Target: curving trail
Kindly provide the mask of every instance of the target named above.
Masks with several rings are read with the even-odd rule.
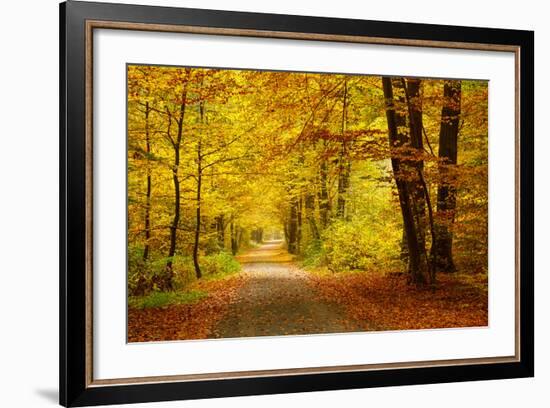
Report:
[[[349,320],[340,306],[321,300],[316,290],[310,283],[308,274],[297,266],[293,261],[293,257],[285,250],[281,241],[271,241],[237,258],[242,264],[242,273],[246,278],[246,282],[237,292],[236,301],[230,305],[227,312],[213,330],[210,337],[219,338],[308,334],[363,331],[365,326]]]

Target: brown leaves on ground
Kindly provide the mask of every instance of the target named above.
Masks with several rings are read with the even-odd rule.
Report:
[[[312,283],[326,300],[336,302],[343,306],[350,317],[364,324],[364,330],[395,330],[473,327],[488,326],[487,276],[483,274],[469,275],[438,274],[438,282],[434,291],[430,288],[420,288],[407,284],[405,275],[388,276],[381,273],[362,273],[312,275]]]
[[[164,307],[144,309],[128,308],[128,342],[160,341],[202,339],[209,337],[212,329],[225,314],[229,306],[235,299],[237,289],[243,285],[246,278],[239,274],[219,280],[199,281],[194,284],[192,289],[200,290],[208,292],[208,297],[193,304],[172,305]]]
[[[406,275],[367,271],[332,273],[317,271],[306,272],[287,260],[279,245],[273,244],[249,252],[241,273],[216,280],[200,280],[189,286],[186,290],[206,292],[208,296],[194,303],[142,309],[128,308],[128,342],[164,341],[213,338],[247,337],[269,335],[301,334],[469,327],[488,326],[487,274],[439,274],[436,287],[418,287],[407,283]]]

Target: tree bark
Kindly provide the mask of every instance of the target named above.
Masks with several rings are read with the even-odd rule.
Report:
[[[302,214],[303,206],[302,202],[303,202],[301,195],[300,197],[297,206],[297,227],[296,248],[296,254],[300,254],[301,252],[302,236]]]
[[[298,202],[297,198],[293,196],[290,200],[290,214],[289,218],[287,248],[289,253],[293,254],[297,254],[298,250]]]
[[[449,170],[457,164],[457,147],[461,109],[461,81],[450,80],[444,82],[444,104],[442,109],[439,139],[439,169],[440,181],[437,193],[436,243],[432,248],[432,255],[437,269],[443,272],[455,272],[456,268],[452,254],[453,237],[452,226],[454,222],[456,209],[456,188]]]
[[[320,222],[323,229],[327,228],[329,218],[330,208],[327,183],[328,181],[328,165],[327,160],[323,158],[320,165],[319,180],[319,192],[318,196],[319,204]]]
[[[166,266],[166,272],[163,281],[159,283],[161,290],[173,290],[173,258],[176,252],[177,238],[177,229],[179,224],[180,214],[180,183],[178,174],[180,162],[180,148],[182,139],[187,97],[187,82],[182,92],[179,116],[176,120],[178,128],[175,142],[172,138],[170,131],[172,120],[171,114],[169,114],[169,118],[167,134],[171,141],[174,151],[174,162],[172,168],[172,175],[174,187],[174,215],[170,229],[170,243],[168,255],[168,260]]]
[[[315,198],[313,194],[307,193],[305,197],[305,208],[306,218],[309,225],[310,231],[311,236],[313,240],[319,240],[320,236],[315,217]]]
[[[193,261],[195,272],[197,279],[201,279],[202,275],[199,262],[200,231],[201,223],[201,197],[203,169],[202,164],[202,140],[199,138],[197,145],[197,170],[196,201],[196,222],[193,249]],[[199,103],[200,119],[201,123],[203,123],[204,117],[204,102]]]
[[[409,119],[410,151],[411,160],[407,160],[407,164],[417,171],[407,175],[410,180],[410,192],[412,196],[413,213],[417,227],[418,240],[421,246],[425,246],[426,216],[426,192],[420,179],[419,174],[423,172],[424,164],[421,155],[423,154],[422,123],[422,106],[420,96],[420,90],[421,80],[417,79],[401,79],[402,88],[404,89]]]
[[[340,149],[338,157],[338,187],[337,210],[337,217],[344,220],[346,216],[346,196],[349,186],[350,168],[350,164],[347,149],[346,133],[347,115],[347,81],[345,81],[344,86],[343,103],[341,125],[341,137],[342,137]]]
[[[230,230],[231,250],[233,255],[236,255],[238,251],[239,247],[236,229],[233,220],[232,220],[230,224]]]
[[[416,170],[412,183],[413,200],[416,220],[418,225],[417,232],[419,235],[418,239],[422,248],[426,247],[426,231],[427,227],[426,216],[426,207],[428,210],[428,218],[430,227],[431,247],[433,248],[436,242],[436,232],[434,228],[433,210],[427,185],[423,174],[424,168],[423,153],[424,155],[423,138],[422,103],[420,92],[422,83],[420,79],[411,78],[406,81],[402,78],[402,84],[406,91],[405,93],[409,117],[409,128],[411,143],[411,147],[417,151],[413,153],[413,160],[412,165]],[[433,257],[428,258],[427,252],[423,251],[428,267],[428,276],[430,283],[435,283],[435,267]]]
[[[400,95],[396,98],[400,106],[395,104],[393,89],[395,83],[395,88],[403,88],[401,80],[388,77],[382,77],[383,90],[386,103],[386,114],[388,125],[388,133],[391,152],[391,163],[397,187],[404,228],[407,240],[409,261],[408,267],[411,281],[416,284],[427,284],[428,272],[428,266],[424,241],[419,239],[421,227],[415,213],[419,203],[414,202],[415,194],[411,193],[412,188],[410,180],[411,168],[410,160],[401,151],[408,141],[407,135],[404,131],[406,127],[406,115],[403,110],[404,102],[404,97]],[[406,89],[401,89],[404,94]]]
[[[401,241],[400,244],[400,257],[401,261],[408,265],[409,259],[409,253],[408,242],[405,228],[403,228]]]
[[[225,233],[224,216],[225,215],[221,214],[220,215],[216,217],[216,229],[218,241],[218,243],[221,249],[224,249],[225,245]]]
[[[147,261],[149,256],[150,246],[149,242],[151,237],[150,221],[151,199],[151,194],[152,180],[151,169],[149,160],[151,149],[149,126],[149,120],[150,108],[148,100],[145,106],[145,126],[146,148],[146,166],[147,170],[146,181],[146,198],[144,222],[145,226],[145,242],[143,254],[143,260]]]

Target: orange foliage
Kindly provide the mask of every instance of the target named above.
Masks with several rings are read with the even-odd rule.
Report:
[[[351,273],[320,276],[312,276],[311,283],[325,300],[339,303],[344,307],[350,318],[362,323],[366,330],[400,330],[488,326],[487,274],[470,275],[467,283],[456,276],[439,274],[435,290],[428,288],[418,288],[407,283],[404,275],[389,276],[379,273]]]
[[[220,280],[206,281],[198,281],[192,288],[208,292],[208,297],[196,304],[173,305],[164,307],[144,309],[128,308],[128,342],[160,341],[202,339],[209,337],[212,329],[225,314],[230,304],[234,301],[237,289],[241,287],[246,280],[241,274]]]

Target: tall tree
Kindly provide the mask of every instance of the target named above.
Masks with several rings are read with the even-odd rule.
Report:
[[[456,271],[452,253],[453,239],[452,224],[454,223],[456,207],[456,189],[453,177],[454,169],[457,163],[457,150],[460,117],[461,113],[461,80],[445,80],[444,85],[444,101],[441,114],[441,121],[439,137],[439,171],[440,181],[437,192],[437,205],[436,242],[432,249],[432,256],[438,270],[445,272],[452,272]]]
[[[420,204],[415,200],[420,196],[415,192],[417,176],[414,161],[411,165],[409,156],[411,152],[407,152],[407,146],[410,142],[407,132],[406,95],[406,89],[401,78],[382,77],[383,90],[386,104],[386,115],[388,127],[388,133],[391,155],[391,162],[398,193],[400,206],[402,213],[404,227],[407,239],[409,260],[408,267],[411,281],[416,284],[426,284],[429,278],[429,267],[424,240],[419,238],[423,235],[423,226],[418,216],[418,211]],[[394,87],[398,90],[398,94],[394,97]]]
[[[430,196],[424,174],[424,162],[423,157],[424,153],[423,140],[423,122],[422,99],[420,91],[423,82],[417,78],[411,78],[406,81],[402,79],[402,83],[405,90],[406,101],[409,118],[409,130],[410,138],[412,165],[416,171],[411,180],[415,217],[418,225],[417,231],[419,244],[425,248],[426,244],[425,234],[426,228],[426,206],[428,211],[428,218],[430,227],[431,243],[431,247],[434,247],[436,240],[436,233],[434,227],[434,222],[433,211]],[[428,269],[428,277],[431,283],[435,283],[435,270],[433,260],[426,258]],[[424,251],[424,256],[427,256],[426,251]]]
[[[199,75],[195,98],[198,103],[198,110],[196,132],[197,136],[195,148],[195,156],[191,161],[192,165],[188,176],[196,181],[193,189],[195,206],[195,223],[193,231],[193,247],[192,254],[195,274],[198,279],[202,278],[202,273],[199,260],[199,254],[201,243],[201,229],[203,225],[203,216],[202,211],[204,206],[203,189],[206,189],[205,178],[224,175],[223,166],[243,162],[251,156],[250,150],[245,152],[238,146],[241,141],[246,138],[256,125],[232,135],[225,134],[219,122],[223,122],[227,119],[218,115],[213,106],[221,101],[227,100],[231,91],[228,90],[228,84],[233,84],[229,80],[225,83],[216,79],[217,71],[213,70]],[[236,254],[243,231],[238,224],[233,230],[234,234],[232,244],[232,249]],[[219,129],[213,134],[208,130],[212,128]],[[232,92],[236,92],[240,89],[235,87]]]
[[[199,254],[200,235],[201,223],[201,208],[202,204],[201,199],[203,176],[203,163],[202,138],[199,138],[196,149],[197,153],[196,162],[197,169],[196,174],[196,207],[195,211],[196,215],[195,220],[195,227],[193,247],[193,262],[196,276],[199,280],[202,276],[202,274],[198,258]],[[199,102],[199,118],[201,125],[204,124],[204,101]]]
[[[166,135],[173,149],[174,155],[174,160],[172,166],[172,176],[174,188],[174,213],[172,223],[170,226],[170,242],[165,277],[158,283],[161,289],[169,290],[173,289],[173,257],[175,256],[177,243],[177,231],[179,226],[181,206],[179,171],[180,163],[180,151],[182,143],[183,132],[187,100],[187,96],[189,76],[189,69],[186,69],[184,78],[180,78],[183,82],[181,93],[179,100],[179,108],[174,117],[174,113],[166,106],[166,112],[168,116],[168,121]],[[177,129],[175,137],[172,134],[172,121],[176,122]]]
[[[151,224],[150,220],[151,206],[152,175],[150,159],[151,153],[151,142],[149,124],[149,117],[151,110],[149,103],[149,101],[146,101],[145,108],[145,133],[146,145],[145,149],[146,159],[146,193],[145,214],[144,218],[145,240],[143,255],[143,260],[147,261],[149,256],[151,233]]]
[[[342,103],[341,134],[341,140],[338,158],[338,187],[337,210],[337,216],[342,219],[344,219],[346,214],[346,196],[349,185],[349,181],[351,170],[351,165],[348,154],[348,149],[346,137],[347,116],[348,104],[348,85],[347,80],[344,80]]]

